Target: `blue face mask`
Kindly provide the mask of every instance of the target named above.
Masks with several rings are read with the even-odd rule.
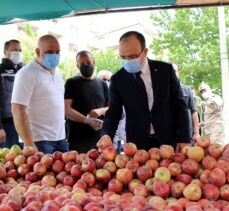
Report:
[[[51,69],[56,68],[59,63],[60,57],[60,55],[58,54],[45,54],[43,62],[43,66],[48,69]]]
[[[127,72],[132,73],[136,73],[141,71],[142,65],[140,59],[141,58],[138,58],[134,59],[126,60],[128,59],[122,59],[122,65]]]

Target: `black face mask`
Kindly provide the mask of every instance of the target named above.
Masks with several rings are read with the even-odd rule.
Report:
[[[94,71],[94,66],[92,65],[87,65],[81,64],[80,67],[80,74],[81,72],[82,76],[87,77],[93,76],[92,75]]]

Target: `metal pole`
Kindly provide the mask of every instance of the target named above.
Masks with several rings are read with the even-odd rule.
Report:
[[[225,7],[221,6],[219,7],[218,8],[218,15],[219,27],[220,47],[221,68],[222,82],[222,91],[224,103],[224,117],[225,135],[225,144],[228,144],[229,142],[229,67],[228,58],[227,45],[226,28],[225,17],[224,8]]]

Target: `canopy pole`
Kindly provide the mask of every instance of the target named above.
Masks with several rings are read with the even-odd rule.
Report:
[[[220,47],[221,69],[222,83],[222,90],[224,105],[224,118],[225,136],[225,144],[228,144],[229,142],[229,65],[228,61],[227,42],[227,33],[225,19],[225,15],[224,8],[225,7],[222,6],[218,7],[218,17],[219,27]]]

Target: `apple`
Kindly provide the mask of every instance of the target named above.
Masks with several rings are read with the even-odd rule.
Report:
[[[15,161],[13,160],[17,157],[17,153],[13,151],[10,151],[9,153],[5,155],[5,160],[8,161]]]
[[[52,156],[54,160],[58,160],[62,161],[62,155],[63,153],[59,151],[54,151],[56,152],[53,152]]]
[[[71,168],[75,165],[75,162],[67,162],[66,164],[65,162],[64,170],[69,173],[71,172]]]
[[[132,171],[126,168],[121,168],[123,169],[118,169],[116,173],[116,178],[125,185],[129,183],[133,178],[133,173],[131,172]]]
[[[149,159],[149,155],[147,151],[142,149],[141,149],[137,150],[137,151],[134,156],[135,157],[133,157],[135,161],[137,161],[140,165],[145,164],[148,159]]]
[[[164,199],[168,197],[170,193],[170,189],[168,184],[164,182],[160,181],[155,181],[155,183],[153,185],[153,192],[155,196],[158,196],[164,198]]]
[[[106,135],[105,135],[101,137],[97,144],[97,147],[102,150],[111,146],[113,145],[111,144],[113,144],[111,139],[110,136]]]
[[[220,188],[220,195],[221,199],[228,201],[229,201],[229,184],[226,184],[221,187]]]
[[[31,155],[33,156],[29,156],[27,159],[27,164],[31,166],[33,166],[35,163],[39,162],[39,157],[36,155]]]
[[[117,153],[117,152],[114,146],[109,146],[111,147],[108,147],[102,150],[102,157],[107,161],[114,161],[116,157]]]
[[[29,172],[25,175],[25,179],[26,181],[35,182],[38,180],[38,176],[33,172]]]
[[[55,160],[52,166],[51,165],[51,169],[54,173],[58,173],[57,174],[63,171],[64,169],[64,163],[63,162],[59,160]]]
[[[154,159],[158,161],[161,160],[161,155],[160,157],[159,149],[157,148],[152,148],[148,151],[149,157],[149,159]]]
[[[196,142],[197,146],[201,147],[205,149],[206,148],[210,145],[210,140],[208,136],[201,136],[197,138]]]
[[[159,211],[163,211],[166,206],[166,201],[161,197],[157,196],[153,196],[149,199],[148,204],[149,204],[154,208],[158,210]]]
[[[131,160],[127,162],[126,167],[127,168],[130,170],[131,170],[132,173],[135,173],[139,167],[139,163],[138,162],[134,160]]]
[[[64,178],[69,174],[65,171],[62,171],[56,175],[56,178],[58,182],[63,183]]]
[[[176,181],[172,183],[170,189],[171,187],[170,191],[171,189],[171,195],[174,197],[179,198],[183,195],[183,191],[186,185],[182,182]]]
[[[82,169],[81,167],[82,171],[87,172],[92,172],[96,169],[96,165],[94,161],[95,160],[93,160],[89,158],[82,161]]]
[[[170,210],[175,211],[183,211],[183,207],[178,203],[175,203],[175,202],[171,204],[168,204],[166,208],[165,207],[164,211],[172,211]]]
[[[18,155],[14,160],[14,164],[17,166],[19,166],[26,163],[26,157],[23,155]]]
[[[202,192],[200,187],[198,185],[194,184],[190,184],[186,186],[183,191],[183,195],[189,200],[194,201],[198,201],[201,197]]]
[[[98,168],[103,168],[103,167],[106,162],[106,160],[101,156],[99,156],[95,161],[97,169]]]
[[[30,171],[30,166],[27,164],[23,164],[19,166],[17,170],[19,175],[24,176]]]
[[[215,168],[219,168],[225,172],[225,173],[229,172],[229,161],[223,160],[218,160],[215,166]]]
[[[118,168],[125,168],[127,163],[129,160],[129,156],[125,154],[118,154],[115,159],[115,163]]]
[[[201,173],[200,178],[201,182],[205,183],[205,184],[209,183],[209,175],[211,171],[212,170],[207,169],[205,170]]]
[[[210,170],[214,168],[217,162],[215,157],[214,157],[210,155],[207,155],[203,158],[202,163],[202,167],[205,169],[210,169]]]
[[[221,156],[221,159],[228,161],[229,161],[229,149],[225,149],[227,150],[224,150]]]
[[[177,176],[181,174],[182,173],[182,169],[181,164],[177,163],[178,162],[174,162],[170,164],[169,164],[168,168],[169,172],[170,170],[171,176]]]
[[[96,180],[94,174],[93,174],[89,172],[86,172],[81,175],[81,179],[87,183],[88,187],[92,187],[95,183]]]
[[[111,177],[111,175],[109,171],[105,169],[97,169],[95,173],[96,180],[101,182],[105,183],[109,181]]]
[[[88,157],[92,159],[92,160],[96,160],[96,159],[99,155],[99,154],[98,150],[94,149],[92,149],[87,152]]]
[[[108,183],[108,190],[115,193],[121,193],[123,189],[123,185],[119,180],[115,179],[111,179]]]
[[[166,183],[170,181],[171,177],[171,173],[170,172],[167,168],[163,167],[159,167],[155,172],[154,176],[156,179]]]
[[[12,147],[11,145],[10,152],[14,152],[18,155],[19,155],[23,152],[22,151],[19,145],[13,145]]]
[[[71,174],[74,178],[78,178],[82,175],[83,171],[82,173],[82,168],[80,164],[76,164],[72,166],[71,169]]]
[[[203,208],[204,210],[205,211],[220,211],[221,210],[220,207],[220,203],[219,205],[218,201],[209,201],[209,202],[205,204]]]
[[[70,175],[68,175],[64,178],[63,183],[64,185],[72,187],[75,183],[76,182],[75,178]]]
[[[113,174],[117,171],[117,167],[115,163],[116,162],[111,161],[107,161],[103,166],[103,168],[107,170],[112,174]]]
[[[186,174],[182,174],[178,175],[175,179],[175,181],[179,181],[185,183],[183,184],[187,185],[191,182],[192,178],[190,175]]]
[[[22,150],[22,156],[23,154],[26,158],[35,154],[36,152],[36,150],[31,146],[25,146]]]
[[[148,195],[148,191],[145,185],[143,184],[139,184],[135,187],[134,188],[133,192],[135,196],[141,196],[146,197]]]
[[[137,169],[137,170],[136,174],[138,179],[144,182],[148,179],[152,177],[152,172],[151,168],[145,165],[141,166]]]
[[[196,205],[192,205],[190,206],[189,206],[184,210],[189,211],[202,211],[204,210],[200,207],[202,206]]]
[[[35,173],[39,176],[45,175],[45,174],[47,171],[47,167],[45,166],[46,165],[40,162],[37,162],[33,167],[33,172]]]
[[[216,168],[212,170],[209,174],[209,182],[212,184],[216,185],[220,187],[225,184],[226,180],[226,176],[223,170],[219,169],[220,168]]]
[[[188,158],[191,159],[196,160],[194,161],[200,162],[204,157],[205,153],[203,148],[196,146],[192,147],[189,147],[187,153]]]
[[[46,164],[44,165],[48,168],[51,167],[54,161],[54,160],[51,154],[46,154],[41,158],[40,162],[44,164]]]
[[[135,156],[133,155],[137,152],[137,148],[136,144],[135,144],[131,142],[127,142],[129,143],[125,143],[123,146],[123,152],[128,156]]]
[[[204,184],[202,188],[203,194],[204,197],[209,200],[217,200],[219,197],[220,193],[219,189],[216,185],[210,184]]]
[[[159,149],[160,156],[164,159],[173,159],[175,152],[174,154],[174,150],[172,146],[168,145],[161,145]]]
[[[173,161],[181,164],[185,159],[185,155],[184,155],[181,153],[175,153],[173,159]]]
[[[41,181],[41,185],[47,185],[52,187],[56,187],[55,186],[57,182],[56,178],[53,176],[47,175],[43,177]]]
[[[148,178],[150,179],[146,180],[145,185],[146,186],[149,193],[152,192],[153,188],[153,185],[155,181],[158,181],[154,178]]]
[[[184,173],[186,173],[190,175],[193,175],[197,173],[199,169],[199,167],[197,161],[190,159],[185,159],[182,164],[182,168]]]
[[[168,167],[172,162],[172,160],[168,159],[163,159],[162,161],[161,159],[160,165],[159,163],[160,167],[163,167],[168,168]]]
[[[15,179],[18,177],[18,173],[16,169],[11,169],[7,171],[6,176],[6,177],[10,178],[11,177]],[[1,193],[1,188],[0,191]],[[1,173],[1,169],[0,171]],[[0,177],[1,177],[1,176],[0,175]]]
[[[6,171],[7,170],[14,169],[15,167],[14,161],[7,161],[5,164]]]
[[[71,162],[75,162],[76,160],[77,154],[73,151],[68,151],[70,152],[66,152],[62,153],[62,161],[65,163]]]
[[[210,144],[207,149],[208,153],[212,156],[216,158],[219,158],[223,151],[223,147],[221,145],[217,144]]]

